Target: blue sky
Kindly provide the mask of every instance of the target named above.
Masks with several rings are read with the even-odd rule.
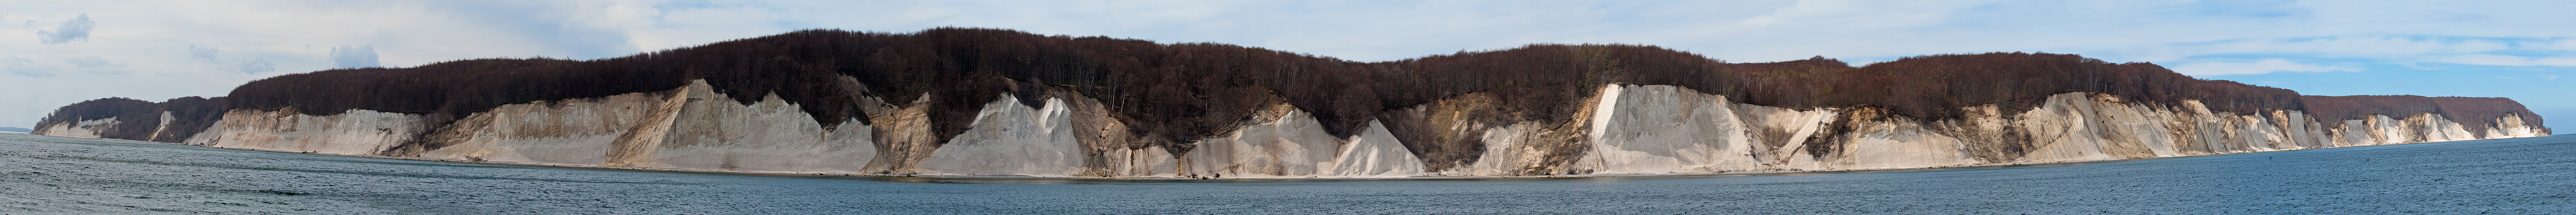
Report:
[[[83,100],[115,96],[157,101],[182,96],[220,96],[236,85],[260,78],[341,67],[406,67],[448,60],[505,57],[601,58],[815,28],[904,33],[942,26],[1005,28],[1044,34],[1133,38],[1165,42],[1211,42],[1243,45],[1362,61],[1379,61],[1474,50],[1505,49],[1533,43],[1616,43],[1656,45],[1734,62],[1768,62],[1823,56],[1863,64],[1927,54],[2018,52],[2070,53],[2116,62],[2153,62],[2193,76],[2285,88],[2313,95],[2384,95],[2510,97],[2553,119],[2550,126],[2576,128],[2576,89],[2558,79],[2576,72],[2576,12],[2576,2],[2554,1],[1642,1],[1633,2],[1539,1],[863,1],[85,1],[12,1],[0,5],[0,126],[29,126],[55,107]]]

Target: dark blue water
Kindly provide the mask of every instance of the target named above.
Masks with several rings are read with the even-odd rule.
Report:
[[[2576,213],[2576,137],[2551,137],[2417,144],[2052,165],[1895,171],[1718,176],[1546,179],[1248,181],[1134,181],[1033,179],[941,179],[874,177],[823,177],[632,171],[491,165],[263,152],[159,144],[0,134],[0,214],[118,213],[470,214],[711,213],[717,214],[990,213],[1013,214],[1258,213],[1443,213],[1466,214],[1513,213],[1692,213],[2043,213],[2171,214],[2176,213]]]

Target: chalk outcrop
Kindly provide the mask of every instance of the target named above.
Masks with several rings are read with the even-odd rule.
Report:
[[[873,135],[888,131],[852,121],[828,130],[773,96],[749,105],[737,104],[699,83],[675,90],[509,105],[466,117],[435,132],[428,132],[420,115],[357,110],[322,117],[283,111],[235,110],[185,144],[217,147],[336,154],[404,156],[467,161],[756,172],[976,176],[1098,177],[1350,178],[1368,177],[1687,174],[1919,168],[2153,158],[2357,146],[2544,136],[2540,128],[2524,124],[2518,115],[2495,120],[2497,125],[2464,125],[2432,113],[2347,120],[2339,127],[2327,127],[2296,110],[2252,114],[2212,112],[2194,102],[2172,107],[2140,103],[2109,95],[2079,92],[2053,95],[2041,106],[2028,110],[2000,110],[1991,105],[1963,108],[1966,118],[1926,123],[1871,108],[1797,109],[1738,103],[1728,98],[1666,85],[1609,84],[1598,90],[1574,135],[1552,135],[1537,122],[1514,122],[1458,134],[1488,141],[1479,160],[1438,171],[1430,170],[1380,123],[1373,122],[1356,136],[1331,136],[1308,114],[1281,103],[1244,122],[1227,134],[1193,142],[1191,150],[1176,154],[1162,148],[1101,147],[1115,141],[1096,134],[1117,129],[1081,121],[1103,122],[1100,106],[1073,105],[1098,102],[1071,96],[1047,97],[1033,107],[1009,95],[985,104],[969,131],[910,159],[880,160],[880,154],[905,152]],[[40,134],[79,137],[96,128],[125,125],[111,118],[50,125]],[[1533,147],[1528,144],[1561,136],[1576,146]],[[1550,163],[1545,154],[1578,151],[1573,162]],[[2484,134],[2467,131],[2474,126],[2486,126]]]
[[[987,29],[936,29],[915,34],[810,31],[603,60],[495,59],[448,62],[419,67],[330,70],[258,80],[236,89],[229,97],[176,99],[158,103],[116,97],[68,105],[36,126],[40,135],[168,142],[202,146],[325,154],[386,156],[478,162],[625,168],[815,174],[990,177],[1173,178],[1341,178],[1595,176],[1897,169],[2134,159],[2358,146],[2546,136],[2540,117],[2510,99],[2401,96],[2303,96],[2289,90],[2191,78],[2145,63],[2114,64],[2070,55],[2013,53],[1915,57],[1855,68],[1827,58],[1771,63],[1728,63],[1655,47],[1615,45],[1547,45],[1365,64],[1245,47],[1045,36]],[[1963,77],[2025,77],[2003,81]]]
[[[119,126],[125,126],[114,118],[83,120],[74,122],[43,125],[29,134],[83,138],[99,138],[102,132],[108,128]]]

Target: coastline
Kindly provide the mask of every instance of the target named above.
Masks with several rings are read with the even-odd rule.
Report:
[[[1001,175],[944,175],[843,173],[721,170],[641,167],[623,167],[588,165],[482,161],[412,157],[402,157],[256,149],[213,147],[159,142],[96,138],[67,137],[8,132],[0,132],[0,134],[16,134],[33,136],[197,147],[218,149],[354,157],[516,166],[639,171],[735,174],[782,176],[835,176],[881,178],[958,179],[1039,179],[1137,181],[1303,181],[1326,180],[1450,180],[1473,179],[1559,179],[1681,177],[1751,175],[1802,173],[1824,173],[1926,170],[1956,168],[2070,164],[2115,161],[2140,160],[2261,153],[2318,149],[2388,146],[2469,141],[2548,137],[2552,136],[2521,137],[2395,144],[2334,147],[2248,152],[2242,153],[2190,155],[2178,156],[2120,159],[2102,159],[2032,162],[1998,163],[1917,167],[1840,169],[1820,170],[1758,171],[1701,172],[1685,173],[1545,175],[1521,176],[1413,176],[1391,177],[1241,177],[1219,178],[1161,177],[1080,177]]]

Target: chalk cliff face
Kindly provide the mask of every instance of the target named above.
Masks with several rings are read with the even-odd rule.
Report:
[[[2539,117],[2509,99],[2399,96],[2302,96],[2288,90],[2189,78],[2147,63],[2111,64],[2069,55],[2008,53],[1910,58],[1855,68],[1827,59],[1735,65],[1654,47],[1549,45],[1376,63],[1359,63],[1240,47],[1043,36],[977,29],[940,29],[909,35],[838,32],[802,32],[622,58],[580,62],[542,59],[458,61],[414,68],[334,70],[264,79],[236,89],[230,97],[176,99],[159,103],[111,97],[67,106],[37,125],[41,135],[155,141],[228,148],[524,164],[814,174],[1133,178],[1363,178],[1691,174],[1920,168],[2130,159],[2466,140],[2546,136]],[[1958,77],[2029,77],[2008,82]]]
[[[1670,86],[1611,85],[1604,96],[1618,99],[1602,102],[1594,120],[1594,142],[1605,173],[1669,173],[1739,171],[1878,169],[2130,159],[2375,145],[2540,136],[2537,128],[2520,124],[2516,118],[2497,125],[2482,125],[2502,133],[2474,136],[2461,129],[2469,126],[2445,120],[2436,114],[2419,114],[2392,121],[2388,115],[2348,122],[2346,128],[2324,128],[2298,111],[2273,111],[2263,114],[2212,112],[2193,102],[2176,109],[2130,102],[2118,97],[2088,93],[2067,93],[2051,96],[2043,106],[2006,117],[1991,106],[1970,107],[1965,119],[1924,123],[1865,108],[1800,111],[1731,103],[1721,96],[1696,94]],[[1787,131],[1785,139],[1759,139],[1757,135]]]
[[[99,138],[101,133],[114,127],[121,126],[128,126],[112,118],[85,120],[66,123],[55,123],[43,125],[30,134],[84,138]]]
[[[1352,136],[1331,136],[1311,115],[1281,103],[1265,109],[1225,134],[1190,143],[1191,150],[1177,154],[1159,147],[1130,148],[1120,145],[1119,131],[1096,101],[1063,93],[1050,94],[1037,103],[1005,95],[983,106],[969,130],[944,144],[885,144],[904,141],[877,137],[878,133],[908,133],[849,121],[829,130],[774,97],[743,106],[708,90],[703,82],[672,90],[509,105],[469,116],[436,132],[425,132],[421,115],[356,110],[322,117],[285,111],[236,110],[185,143],[217,147],[338,154],[404,156],[468,161],[796,173],[1081,177],[1202,177],[1253,178],[1675,174],[1916,168],[2152,158],[2356,146],[2541,136],[2545,133],[2510,114],[2493,125],[2464,125],[2432,113],[2347,120],[2339,127],[2326,127],[2298,111],[2281,110],[2255,114],[2212,112],[2194,102],[2173,107],[2145,104],[2097,93],[2062,93],[2031,110],[2000,110],[1991,105],[1963,108],[1965,118],[1926,123],[1871,108],[1823,108],[1806,110],[1739,103],[1725,97],[1667,85],[1610,84],[1602,86],[1570,128],[1554,128],[1542,122],[1506,122],[1501,125],[1463,126],[1462,118],[1425,118],[1421,123],[1454,125],[1456,135],[1486,141],[1478,159],[1433,171],[1379,122]],[[111,118],[46,126],[43,134],[79,137],[98,127],[127,125]],[[904,111],[886,111],[878,125],[902,124]],[[399,149],[408,142],[426,142],[427,149]],[[2471,134],[2466,128],[2481,126],[2488,132]],[[879,156],[926,151],[926,155],[894,156]],[[1412,107],[1412,111],[1434,111],[1435,107]]]
[[[790,172],[860,172],[877,153],[868,126],[849,122],[827,130],[791,105],[772,97],[744,106],[709,91],[703,82],[678,89],[595,98],[507,105],[463,118],[436,132],[423,133],[419,126],[418,116],[400,115],[354,120],[283,116],[229,114],[215,131],[254,130],[245,133],[290,133],[294,131],[387,130],[379,133],[350,132],[342,139],[371,140],[338,142],[366,143],[366,151],[327,151],[298,148],[299,144],[277,144],[298,139],[278,138],[234,138],[224,133],[201,134],[202,141],[191,141],[220,147],[417,157],[473,161],[627,167]],[[263,129],[255,125],[301,121],[335,122],[284,129]],[[381,138],[366,134],[397,134],[401,137]],[[417,148],[395,148],[404,143],[414,144]],[[354,111],[348,114],[369,114],[373,111]]]
[[[225,114],[224,120],[218,121],[212,128],[184,142],[193,145],[220,147],[341,154],[376,154],[412,139],[422,130],[422,119],[416,115],[359,110],[349,111],[341,114],[316,116],[303,114],[290,110],[276,111],[237,110]]]

